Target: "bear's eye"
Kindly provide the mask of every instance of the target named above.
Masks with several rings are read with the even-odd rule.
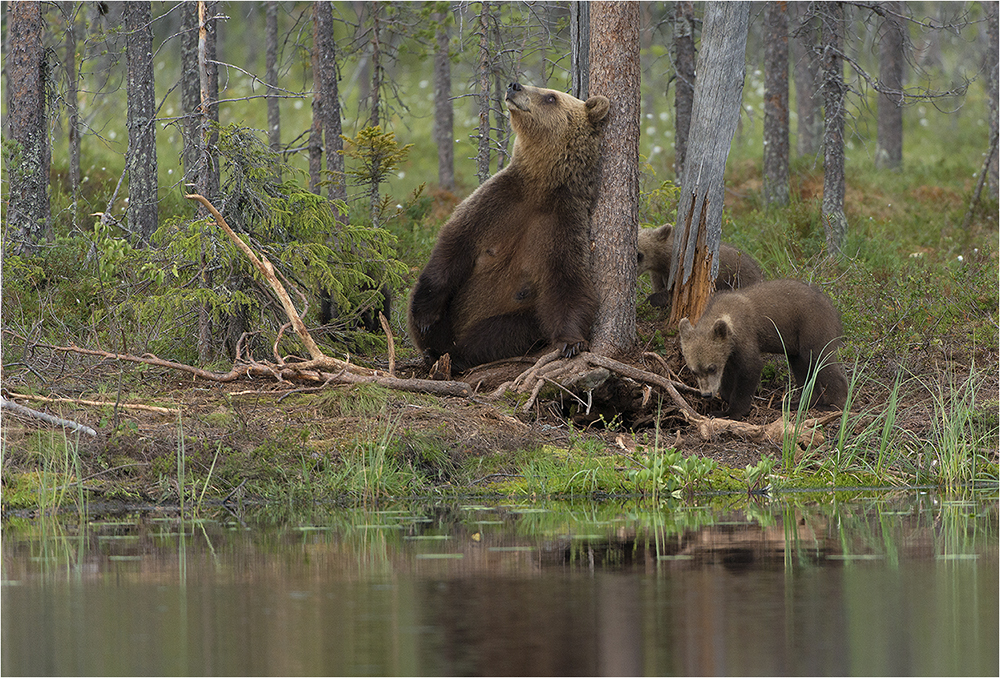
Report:
[[[549,104],[553,104],[557,102],[557,98],[554,94],[550,94],[545,98],[545,102]]]
[[[705,373],[709,375],[710,375],[714,374],[717,370],[717,366],[714,364],[710,364],[712,365],[708,365],[705,369]]]
[[[642,252],[638,252],[638,262],[640,263],[643,261],[644,255]]]

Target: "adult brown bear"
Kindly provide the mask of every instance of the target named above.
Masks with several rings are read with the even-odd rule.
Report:
[[[560,349],[567,358],[586,348],[598,302],[590,271],[589,234],[590,213],[596,198],[601,136],[610,105],[608,98],[596,95],[585,102],[564,93],[515,83],[508,87],[506,98],[516,139],[510,164],[487,181],[457,207],[440,232],[428,262],[413,288],[409,308],[409,335],[429,366],[448,353],[453,371],[462,371],[482,363],[525,354],[549,344]]]

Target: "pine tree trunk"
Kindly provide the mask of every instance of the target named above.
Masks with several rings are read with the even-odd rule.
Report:
[[[674,61],[676,75],[675,90],[675,173],[678,181],[682,181],[692,116],[695,80],[695,52],[694,37],[695,27],[693,2],[681,0],[673,4],[675,12],[673,41]]]
[[[274,151],[279,151],[281,147],[279,99],[276,99],[278,78],[277,67],[278,35],[278,3],[274,0],[270,0],[266,3],[265,34],[265,62],[268,100],[267,101],[268,133],[269,147]]]
[[[67,86],[66,100],[67,104],[67,129],[69,160],[68,174],[70,191],[73,197],[74,208],[72,216],[74,225],[76,225],[77,212],[76,205],[78,200],[81,180],[80,167],[80,159],[81,141],[79,129],[78,76],[76,62],[76,2],[63,2],[62,6],[66,17],[65,46],[65,62]]]
[[[602,355],[611,355],[631,349],[635,341],[638,212],[639,198],[639,127],[640,105],[639,7],[637,3],[607,2],[591,4],[590,84],[588,89],[592,95],[605,95],[611,100],[611,106],[604,132],[599,196],[591,219],[591,238],[594,244],[592,262],[600,299],[599,307],[592,333],[591,350]]]
[[[203,139],[201,164],[203,169],[198,177],[199,193],[214,203],[218,198],[220,187],[219,165],[213,151],[218,141],[217,125],[219,121],[218,102],[219,92],[216,42],[218,26],[214,18],[219,2],[215,1],[207,2],[199,1],[198,63],[200,108],[201,106],[200,132]]]
[[[439,185],[444,191],[455,192],[454,164],[454,122],[453,103],[451,99],[451,76],[450,37],[447,23],[448,15],[444,13],[435,13],[431,18],[437,23],[436,36],[436,47],[434,59],[434,81],[435,119],[434,136],[438,151]]]
[[[477,31],[479,39],[479,56],[477,69],[478,87],[477,98],[479,113],[477,164],[477,177],[480,184],[484,183],[490,176],[490,140],[491,62],[491,47],[489,39],[489,34],[491,3],[484,1],[481,5],[481,11],[477,18]]]
[[[127,83],[127,124],[129,139],[127,158],[129,181],[128,223],[131,230],[139,235],[142,242],[148,244],[158,225],[157,208],[157,169],[154,74],[152,53],[151,3],[146,1],[125,3],[123,10],[126,33]]]
[[[200,116],[201,112],[199,107],[201,102],[198,63],[199,19],[199,2],[181,2],[181,83],[180,87],[181,106],[184,117],[182,125],[183,146],[182,157],[185,183],[198,185],[199,163],[203,157]]]
[[[900,169],[902,161],[903,132],[902,97],[904,66],[905,62],[904,55],[905,36],[902,21],[898,16],[903,10],[903,0],[889,0],[881,3],[883,10],[879,45],[880,91],[878,97],[878,109],[876,166],[886,169]]]
[[[767,2],[765,9],[765,110],[763,136],[764,149],[763,194],[766,205],[787,205],[789,201],[789,141],[788,80],[788,25],[787,2]]]
[[[990,116],[990,139],[996,138],[999,123],[998,114],[998,2],[982,2],[987,21],[987,48],[986,73]],[[989,184],[995,198],[999,187],[998,177],[1000,161],[997,149],[994,147],[989,170]]]
[[[814,51],[818,42],[815,16],[810,8],[813,3],[799,2],[790,3],[793,20],[793,38],[791,43],[796,95],[797,127],[797,153],[799,157],[816,155],[821,147],[823,123],[821,112],[821,97],[818,59]]]
[[[8,53],[5,66],[7,71],[7,85],[11,99],[16,104],[8,108],[7,122],[11,139],[20,145],[20,153],[15,162],[6,168],[10,183],[9,202],[4,214],[10,227],[11,254],[32,253],[48,233],[50,214],[48,192],[50,156],[47,132],[44,59],[42,36],[44,27],[40,2],[12,2],[8,8]]]
[[[585,100],[589,97],[589,75],[590,71],[589,60],[590,28],[590,3],[585,0],[570,0],[570,10],[571,71],[571,94],[578,99]]]
[[[844,134],[846,88],[843,77],[842,37],[845,23],[843,5],[839,2],[823,3],[819,10],[821,21],[821,31],[824,114],[825,119],[823,140],[824,158],[824,182],[822,210],[828,256],[839,257],[846,240],[847,222],[844,212],[845,180]]]
[[[681,188],[668,287],[672,287],[672,309],[668,327],[676,327],[680,319],[686,317],[696,324],[712,292],[718,265],[724,194],[724,168],[739,119],[745,70],[745,59],[750,2],[706,2],[691,118],[692,125]]]

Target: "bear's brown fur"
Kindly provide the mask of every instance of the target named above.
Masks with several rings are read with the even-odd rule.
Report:
[[[640,228],[638,236],[638,275],[650,271],[653,293],[646,299],[652,306],[669,306],[671,301],[667,287],[673,250],[673,224],[667,224],[656,228]],[[717,290],[745,288],[763,281],[765,278],[757,261],[748,254],[726,243],[720,243],[718,275],[715,282]]]
[[[458,206],[442,228],[428,262],[412,290],[409,312],[409,334],[429,366],[447,352],[456,371],[502,358],[523,355],[547,343],[560,348],[566,357],[586,348],[598,302],[589,265],[589,226],[591,209],[596,198],[601,135],[610,105],[608,98],[596,95],[584,102],[564,93],[512,83],[506,93],[512,126],[517,135],[510,164],[487,181]]]
[[[785,354],[800,390],[806,384],[812,370],[819,365],[810,404],[842,409],[847,395],[847,382],[841,366],[836,360],[836,352],[841,344],[842,329],[839,314],[828,297],[819,289],[795,280],[776,280],[762,283],[741,290],[715,293],[695,327],[685,318],[680,321],[680,341],[684,361],[696,377],[703,396],[720,395],[729,405],[722,415],[735,419],[743,418],[750,410],[752,397],[760,381],[764,353]]]

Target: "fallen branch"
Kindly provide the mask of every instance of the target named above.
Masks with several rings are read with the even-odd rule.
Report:
[[[258,258],[246,243],[235,234],[215,207],[203,196],[199,194],[187,194],[186,199],[201,202],[212,215],[219,226],[262,274],[276,293],[294,329],[299,336],[311,356],[315,359],[325,356],[322,352],[309,333],[297,312],[287,292],[278,280],[272,266],[265,256]]]
[[[97,437],[97,432],[93,429],[87,426],[65,419],[31,409],[9,400],[0,395],[0,409],[8,410],[16,414],[30,418],[40,420],[49,424],[69,429],[76,432],[80,432],[93,437]]]
[[[50,398],[34,395],[22,394],[11,392],[9,395],[13,398],[50,403],[66,403],[99,407],[108,406],[166,414],[175,414],[180,411],[176,409],[139,404],[119,403],[108,401],[95,401],[79,399],[59,398]]]

